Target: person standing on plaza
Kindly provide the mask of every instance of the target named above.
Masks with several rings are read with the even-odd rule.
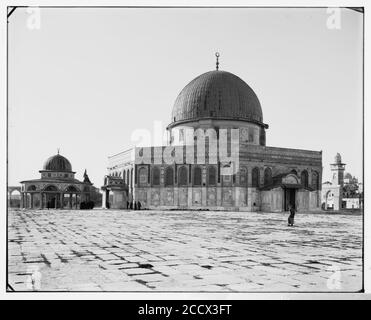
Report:
[[[288,218],[288,226],[294,226],[294,220],[295,212],[295,208],[291,205],[289,205],[289,210],[290,214]]]

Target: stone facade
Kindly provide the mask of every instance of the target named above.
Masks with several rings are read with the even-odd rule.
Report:
[[[236,174],[228,175],[221,175],[221,168],[224,164],[220,162],[213,164],[208,164],[208,153],[206,153],[206,164],[187,164],[185,160],[181,163],[146,163],[145,158],[139,154],[150,153],[152,158],[155,152],[155,147],[141,148],[133,148],[110,158],[109,176],[116,177],[128,186],[127,190],[122,192],[128,201],[140,201],[143,208],[174,209],[196,209],[247,211],[262,211],[277,212],[286,211],[289,203],[286,195],[289,189],[294,190],[294,199],[290,199],[298,211],[318,210],[320,206],[320,183],[322,175],[322,152],[248,145],[243,148],[240,154],[239,168]],[[181,148],[185,147],[174,146],[173,150]]]
[[[266,130],[269,126],[263,122],[263,115],[260,103],[254,91],[240,78],[228,72],[218,70],[207,72],[195,78],[182,90],[175,101],[171,115],[171,122],[167,128],[169,141],[167,146],[134,148],[109,157],[108,176],[119,180],[127,188],[120,191],[128,204],[140,202],[143,208],[172,209],[194,209],[279,212],[288,210],[290,204],[299,211],[318,210],[320,205],[322,170],[322,152],[304,150],[270,147],[266,146]],[[118,192],[113,192],[112,202],[117,204]],[[105,197],[110,200],[110,193]],[[102,189],[107,190],[107,184]]]

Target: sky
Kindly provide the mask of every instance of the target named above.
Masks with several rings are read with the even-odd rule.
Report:
[[[268,146],[293,148],[323,151],[323,181],[330,180],[329,165],[338,151],[341,155],[347,171],[362,180],[363,62],[363,17],[361,13],[342,8],[336,29],[328,27],[333,15],[324,8],[248,8],[244,9],[208,8],[40,8],[40,28],[32,28],[36,13],[19,8],[9,18],[8,32],[8,185],[18,185],[21,180],[37,178],[45,160],[60,149],[60,153],[69,159],[77,178],[81,180],[85,168],[96,187],[100,187],[107,172],[108,157],[135,145],[131,135],[140,128],[152,131],[159,120],[164,128],[169,124],[172,107],[177,96],[184,86],[200,74],[215,69],[215,51],[220,52],[220,69],[236,74],[252,87],[261,102],[264,121],[270,126],[266,133]]]

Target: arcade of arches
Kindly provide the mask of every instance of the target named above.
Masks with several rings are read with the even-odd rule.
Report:
[[[266,211],[287,211],[289,203],[294,205],[299,211],[317,207],[320,190],[319,178],[321,173],[320,168],[305,167],[285,168],[274,166],[259,165],[251,166],[251,162],[242,165],[236,174],[222,174],[222,165],[207,165],[188,164],[158,165],[130,164],[122,170],[117,168],[106,177],[106,185],[101,189],[110,189],[107,194],[108,204],[105,208],[126,208],[126,204],[122,203],[120,199],[127,201],[140,201],[144,208],[190,208],[199,209],[203,208],[227,210]],[[283,174],[281,170],[286,170]]]

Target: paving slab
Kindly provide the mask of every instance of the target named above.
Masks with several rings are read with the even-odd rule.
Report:
[[[208,211],[203,212],[177,211],[128,211],[95,209],[86,210],[9,210],[8,215],[8,282],[17,291],[182,291],[205,292],[209,291],[242,292],[297,292],[313,291],[320,292],[339,291],[356,292],[362,289],[362,216],[356,215],[297,213],[295,228],[287,228],[287,214],[269,213]]]

